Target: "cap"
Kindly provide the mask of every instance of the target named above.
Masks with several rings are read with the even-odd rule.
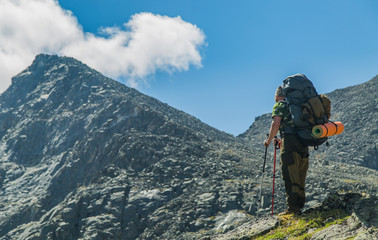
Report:
[[[279,86],[276,91],[275,93],[275,97],[276,96],[284,97],[283,90],[282,86]]]

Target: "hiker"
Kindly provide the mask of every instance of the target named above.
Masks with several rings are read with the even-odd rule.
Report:
[[[292,121],[290,112],[283,93],[283,89],[281,86],[277,88],[275,95],[275,101],[276,103],[273,108],[272,121],[268,138],[263,143],[266,148],[270,145],[271,142],[280,130],[281,142],[280,152],[282,175],[285,185],[287,200],[287,208],[285,214],[291,213],[300,214],[305,202],[305,180],[308,167],[308,159],[309,155],[308,150],[308,146],[302,144],[300,139],[299,139],[294,131],[294,122]]]

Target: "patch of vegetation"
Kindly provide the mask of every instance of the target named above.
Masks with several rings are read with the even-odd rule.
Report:
[[[342,180],[346,183],[352,184],[359,183],[357,180],[347,179]]]
[[[350,216],[345,210],[341,209],[336,209],[327,211],[319,212],[314,212],[306,214],[300,216],[296,216],[292,214],[278,216],[280,220],[280,226],[272,230],[268,233],[258,237],[259,238],[255,238],[259,240],[266,239],[289,239],[302,240],[309,239],[316,233],[324,229],[336,224],[340,224],[348,219]]]

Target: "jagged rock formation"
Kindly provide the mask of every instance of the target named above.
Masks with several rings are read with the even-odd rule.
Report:
[[[256,212],[256,198],[258,194],[263,154],[262,150],[207,125],[193,117],[110,79],[72,58],[44,55],[38,55],[31,66],[12,79],[12,85],[0,97],[0,239],[193,239],[228,231],[253,218]],[[320,203],[329,191],[338,190],[377,193],[378,185],[378,173],[374,170],[329,161],[326,165],[319,159],[319,166],[310,170],[308,180],[308,207]],[[266,215],[270,210],[271,178],[266,176],[263,187],[264,204],[261,215]],[[282,182],[277,179],[276,212],[285,209]],[[272,165],[267,164],[267,173],[271,173]]]

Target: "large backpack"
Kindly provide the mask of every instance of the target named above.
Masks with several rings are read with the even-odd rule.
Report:
[[[327,137],[321,138],[314,138],[312,134],[312,128],[316,125],[327,123],[330,117],[330,100],[324,95],[319,95],[312,83],[304,74],[296,74],[286,78],[283,82],[283,92],[286,98],[293,122],[295,126],[295,129],[293,129],[304,145],[314,146],[316,150],[318,146],[327,141]]]

